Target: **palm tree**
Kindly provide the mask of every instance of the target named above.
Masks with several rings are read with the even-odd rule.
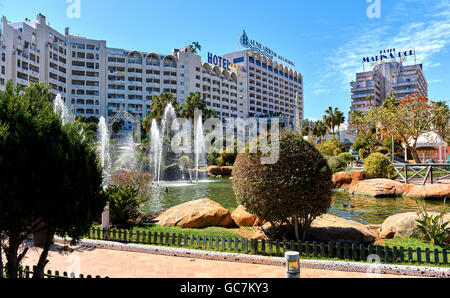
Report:
[[[315,122],[312,128],[312,132],[313,136],[317,137],[321,141],[323,137],[325,137],[327,133],[327,128],[325,124],[321,121],[316,121],[318,122]]]
[[[340,142],[340,126],[345,123],[345,117],[343,112],[341,112],[337,107],[334,112],[335,124],[336,125],[338,129],[338,134],[339,140]]]
[[[302,131],[302,135],[304,136],[308,136],[309,135],[311,131],[310,122],[305,120],[303,122],[302,128],[303,127]]]
[[[194,53],[197,54],[198,52],[202,52],[201,51],[202,46],[198,43],[200,42],[195,41],[197,42],[191,42],[193,43],[189,46],[193,49],[194,49]]]
[[[172,104],[174,108],[176,114],[179,115],[181,110],[181,106],[174,95],[171,93],[163,93],[153,97],[150,106],[150,110],[148,113],[148,118],[144,119],[142,125],[149,134],[151,130],[151,124],[154,118],[159,122],[163,118],[165,110],[168,104]]]
[[[334,112],[332,107],[330,107],[325,111],[325,115],[323,117],[323,124],[327,127],[329,134],[333,136],[334,139],[335,132],[334,134],[335,123]]]
[[[185,103],[182,107],[181,116],[187,119],[192,119],[195,121],[194,116],[195,118],[195,111],[198,110],[202,112],[202,115],[203,119],[207,119],[213,117],[215,113],[213,109],[208,109],[207,104],[207,102],[202,98],[200,92],[195,92],[197,93],[192,93],[188,95],[185,99]]]

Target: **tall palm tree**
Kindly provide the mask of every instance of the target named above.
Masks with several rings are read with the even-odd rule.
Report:
[[[323,124],[327,127],[329,134],[333,136],[334,138],[334,112],[332,107],[330,107],[325,111],[325,115],[323,117]]]
[[[334,112],[335,124],[337,126],[338,132],[339,142],[340,140],[340,126],[345,123],[345,117],[343,112],[341,112],[337,107]]]

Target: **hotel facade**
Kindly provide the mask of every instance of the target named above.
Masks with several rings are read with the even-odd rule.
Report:
[[[303,79],[300,73],[260,54],[251,49],[227,54],[221,57],[209,54],[206,63],[189,47],[174,50],[169,54],[164,54],[113,48],[109,48],[106,41],[85,38],[71,35],[68,27],[63,34],[47,25],[45,16],[39,14],[36,19],[13,23],[2,17],[0,29],[0,89],[4,89],[6,81],[11,79],[14,83],[26,87],[31,82],[45,82],[50,86],[53,93],[61,95],[69,108],[78,116],[99,118],[103,116],[109,121],[119,110],[126,111],[140,120],[145,119],[153,96],[168,92],[173,94],[181,103],[191,93],[199,92],[219,118],[246,118],[256,116],[278,116],[292,119],[298,115],[303,119]],[[222,63],[215,62],[220,59]]]
[[[428,96],[428,85],[423,73],[423,68],[422,64],[405,65],[401,62],[388,62],[382,63],[375,66],[372,71],[357,73],[355,81],[351,83],[352,102],[350,114],[354,111],[361,111],[365,112],[372,108],[381,106],[384,100],[391,92],[399,99],[412,94],[418,94],[424,96]]]

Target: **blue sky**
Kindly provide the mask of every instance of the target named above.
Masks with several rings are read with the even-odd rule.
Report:
[[[347,114],[350,106],[350,82],[355,78],[355,72],[362,70],[362,56],[375,56],[381,50],[392,48],[416,48],[419,62],[424,64],[425,75],[429,84],[429,97],[434,100],[450,100],[450,0],[381,0],[381,19],[367,17],[368,0],[281,0],[277,1],[259,0],[229,0],[225,1],[185,0],[156,1],[152,0],[81,0],[81,18],[68,18],[66,11],[70,0],[0,0],[0,15],[5,15],[11,21],[21,21],[27,18],[34,19],[39,12],[45,14],[51,26],[62,32],[69,25],[72,34],[107,40],[108,47],[119,47],[127,49],[168,53],[174,48],[182,47],[192,41],[199,41],[202,46],[202,56],[206,57],[207,53],[224,54],[238,49],[239,34],[245,29],[250,38],[257,40],[296,64],[296,70],[304,75],[305,118],[321,119],[324,111],[330,106],[338,107]]]

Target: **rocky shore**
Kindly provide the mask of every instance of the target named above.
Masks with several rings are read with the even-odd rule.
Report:
[[[333,182],[336,189],[343,189],[348,190],[351,195],[360,195],[371,196],[376,198],[397,197],[403,196],[408,197],[430,200],[443,200],[446,198],[450,198],[450,184],[428,184],[424,186],[418,185],[405,184],[401,182],[387,179],[365,179],[366,175],[364,171],[353,171],[352,173],[344,172],[338,173],[333,176]]]

